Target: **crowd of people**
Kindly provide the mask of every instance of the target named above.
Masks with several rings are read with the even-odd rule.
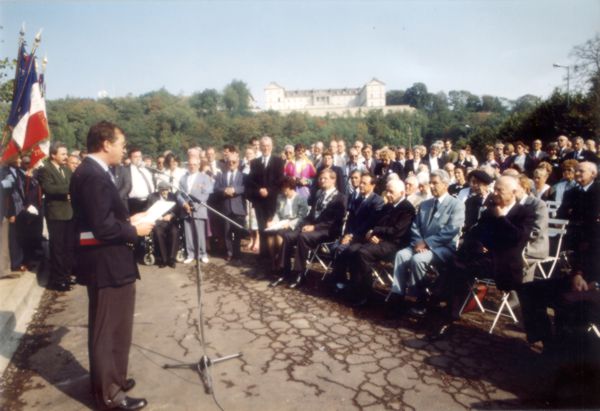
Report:
[[[240,259],[243,251],[256,254],[272,276],[270,286],[302,287],[311,254],[325,252],[333,260],[330,274],[324,277],[324,286],[356,307],[368,304],[372,295],[372,268],[380,262],[393,264],[393,280],[390,286],[390,306],[398,312],[406,312],[406,299],[414,300],[411,314],[426,316],[431,307],[432,271],[443,309],[430,338],[442,338],[458,315],[471,280],[483,273],[492,278],[500,290],[515,292],[521,302],[528,339],[551,347],[557,336],[546,313],[548,305],[572,314],[588,298],[574,299],[572,292],[588,293],[598,286],[600,267],[594,252],[600,245],[600,183],[596,181],[599,158],[594,140],[562,135],[544,147],[539,139],[529,146],[522,142],[497,142],[478,159],[468,146],[455,151],[450,138],[426,146],[377,148],[358,140],[348,149],[343,139],[333,139],[328,143],[287,145],[278,153],[271,137],[253,138],[246,147],[223,146],[220,153],[213,147],[192,147],[182,159],[169,150],[155,158],[144,154],[141,148],[129,146],[122,164],[108,167],[123,206],[131,216],[144,212],[157,202],[166,201],[176,204],[154,225],[153,232],[134,243],[138,262],[147,251],[147,242],[152,240],[158,267],[174,266],[178,263],[209,263],[209,257],[220,256],[228,261]],[[70,178],[87,154],[84,150],[69,152],[64,144],[54,141],[43,166],[30,170],[27,157],[18,157],[2,168],[2,248],[11,261],[5,272],[25,271],[43,256],[43,231],[46,226],[49,242],[50,288],[66,292],[74,283],[72,275],[75,249],[88,239],[74,229]],[[566,248],[572,268],[569,274],[535,281],[535,263],[546,258],[550,251],[547,200],[560,204],[557,217],[569,220]],[[564,304],[565,293],[578,303]],[[590,321],[588,311],[579,320]]]

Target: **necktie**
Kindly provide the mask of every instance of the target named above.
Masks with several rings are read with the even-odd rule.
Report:
[[[114,176],[110,169],[108,170],[107,171],[107,172],[110,178],[113,183],[114,184],[116,185],[115,177]]]
[[[60,172],[62,178],[65,179],[65,177],[64,170],[61,168],[59,168],[59,172]]]
[[[148,194],[150,194],[154,191],[153,190],[145,174],[144,174],[139,166],[137,166],[137,168],[143,179],[146,185],[148,190]]]
[[[437,198],[434,200],[434,204],[429,218],[428,225],[430,225],[436,213],[438,208],[439,201]]]

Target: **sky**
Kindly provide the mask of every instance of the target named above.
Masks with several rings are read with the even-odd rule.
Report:
[[[553,64],[573,64],[569,54],[573,47],[584,42],[600,32],[600,0],[372,1],[141,1],[0,1],[0,57],[16,57],[18,34],[21,24],[25,21],[28,44],[32,46],[35,33],[43,27],[39,56],[49,58],[46,72],[47,98],[96,97],[103,91],[112,97],[142,94],[165,87],[170,93],[187,95],[209,88],[220,90],[234,79],[245,81],[260,106],[264,100],[264,88],[273,81],[288,89],[358,88],[374,77],[384,82],[387,90],[406,89],[416,82],[424,82],[430,92],[464,90],[480,95],[487,94],[513,99],[526,94],[547,97],[555,87],[565,87],[565,70],[553,68]]]

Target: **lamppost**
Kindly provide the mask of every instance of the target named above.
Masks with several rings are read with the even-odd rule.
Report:
[[[567,73],[567,104],[569,107],[570,101],[570,66],[567,65],[567,66],[554,63],[553,66],[555,68],[561,68],[566,69]]]

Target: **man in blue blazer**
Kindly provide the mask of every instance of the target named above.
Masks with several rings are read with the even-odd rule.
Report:
[[[411,245],[399,251],[396,255],[394,267],[394,276],[392,292],[404,296],[408,287],[413,287],[419,284],[425,275],[429,264],[445,263],[450,261],[456,250],[460,231],[464,223],[465,215],[464,203],[448,194],[447,190],[450,183],[450,177],[445,170],[437,170],[431,173],[430,182],[431,190],[434,197],[421,203],[418,213],[411,227]]]
[[[209,195],[213,192],[213,183],[211,177],[202,171],[200,171],[200,159],[195,157],[191,157],[188,162],[188,171],[181,177],[180,184],[180,189],[183,193],[178,193],[178,201],[185,211],[184,227],[186,244],[187,259],[183,262],[189,265],[194,259],[198,259],[204,263],[209,263],[206,247],[206,224],[208,216],[208,212],[206,207],[190,200],[188,196],[191,196],[204,203],[208,200]]]
[[[125,137],[122,130],[112,123],[103,121],[91,127],[87,137],[87,147],[89,154],[73,174],[70,184],[71,201],[79,246],[75,256],[76,260],[75,271],[79,283],[86,286],[89,300],[88,342],[91,388],[99,409],[113,409],[135,410],[143,408],[148,402],[144,399],[129,398],[125,393],[135,385],[134,379],[127,379],[128,359],[131,344],[135,299],[135,282],[139,274],[133,251],[133,244],[139,236],[147,236],[151,231],[154,224],[140,221],[140,214],[131,216],[122,202],[113,176],[108,167],[120,164],[125,146]]]
[[[239,169],[239,154],[235,148],[230,149],[229,156],[226,169],[216,177],[214,191],[218,201],[221,206],[220,211],[232,220],[243,226],[246,213],[244,197],[245,188],[244,185],[244,175]],[[240,246],[240,242],[243,235],[243,231],[226,220],[224,220],[223,224],[225,243],[227,253],[226,260],[236,259],[241,256]]]

